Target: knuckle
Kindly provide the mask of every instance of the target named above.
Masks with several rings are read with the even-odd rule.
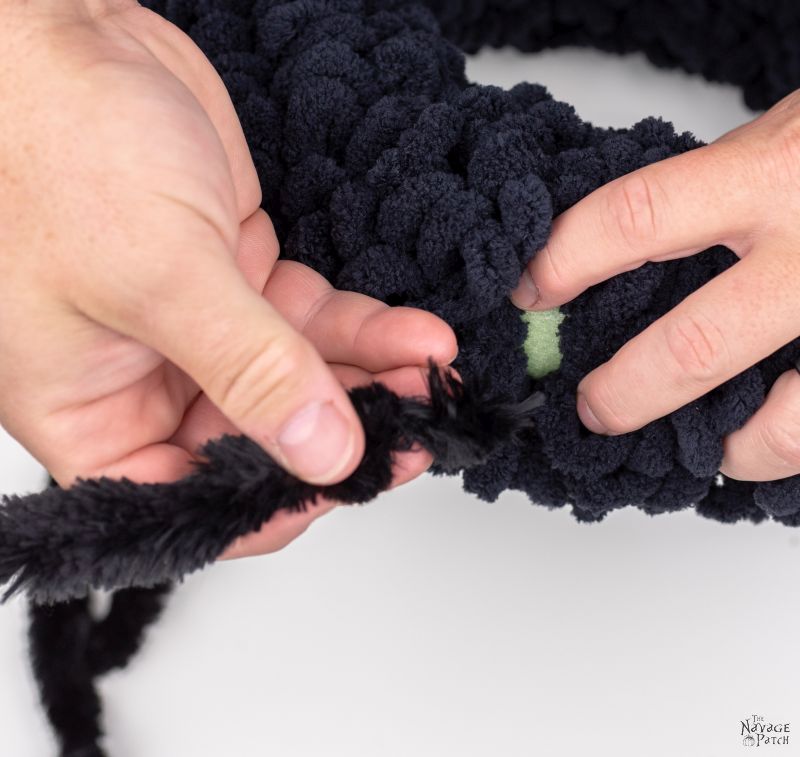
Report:
[[[547,293],[551,297],[560,297],[563,293],[571,291],[569,273],[564,254],[555,251],[553,238],[538,254],[533,277],[536,284],[543,293]]]
[[[695,384],[713,385],[722,380],[730,360],[729,354],[722,331],[707,317],[697,312],[688,311],[677,314],[667,322],[665,335],[668,351],[680,371],[678,378],[684,378]]]
[[[126,275],[131,278],[139,276],[140,281],[130,281],[131,295],[131,306],[139,309],[139,315],[144,316],[143,310],[153,310],[153,302],[162,302],[168,297],[174,298],[176,292],[180,292],[186,288],[189,281],[185,271],[184,261],[177,255],[161,254],[162,250],[157,249],[155,254],[150,255],[138,266],[130,266],[131,270],[127,271]],[[144,265],[146,272],[142,273]]]
[[[629,247],[636,249],[644,243],[658,237],[659,230],[659,220],[656,210],[656,190],[654,181],[643,172],[638,171],[622,178],[610,187],[608,197],[609,214],[613,224],[612,233],[622,239]]]
[[[230,418],[235,419],[269,416],[282,405],[285,398],[291,395],[300,384],[300,378],[305,375],[309,357],[308,349],[300,338],[282,334],[271,338],[255,350],[240,353],[227,360],[221,361],[210,382],[215,401]]]
[[[778,137],[775,151],[776,161],[775,167],[776,177],[781,185],[788,185],[795,186],[800,168],[800,120],[796,120],[784,128]]]
[[[125,259],[116,262],[113,277],[106,274],[88,275],[72,289],[71,299],[80,310],[108,325],[123,331],[134,323],[140,332],[153,330],[158,327],[161,310],[155,303],[169,302],[184,283],[172,262],[172,257],[147,254],[136,261]],[[103,281],[102,286],[96,286],[96,281]]]
[[[782,464],[795,471],[800,471],[800,424],[784,418],[780,423],[774,424],[765,423],[760,428],[759,434],[764,445]]]
[[[778,103],[759,120],[768,125],[767,138],[755,143],[753,150],[757,150],[759,159],[757,164],[766,170],[766,180],[773,186],[790,187],[794,190],[800,165],[800,96],[796,91]]]

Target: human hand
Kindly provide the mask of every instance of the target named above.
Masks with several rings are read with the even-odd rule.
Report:
[[[549,243],[533,258],[511,298],[522,309],[545,310],[564,304],[598,282],[650,262],[685,257],[721,243],[741,259],[701,287],[619,349],[611,359],[585,376],[578,386],[577,411],[585,426],[596,433],[619,434],[635,430],[693,401],[800,336],[800,228],[796,221],[800,208],[800,89],[753,121],[731,131],[709,145],[639,169],[596,190],[555,219]],[[791,369],[778,378],[761,407],[742,427],[725,438],[721,471],[731,478],[754,481],[773,480],[800,473],[800,372]]]
[[[456,355],[455,337],[448,325],[431,314],[408,308],[392,308],[361,294],[334,291],[320,275],[296,263],[277,261],[278,245],[269,217],[260,209],[261,189],[238,119],[221,80],[192,40],[162,18],[127,0],[37,0],[22,4],[0,0],[0,300],[0,423],[45,466],[63,488],[79,477],[125,477],[138,482],[172,481],[190,472],[200,444],[223,433],[247,433],[285,467],[307,481],[324,484],[342,480],[355,469],[364,451],[364,433],[345,391],[350,386],[379,379],[399,392],[425,394],[422,368],[428,356],[448,364]],[[253,554],[281,548],[333,505],[324,501],[302,513],[279,513],[258,532],[235,542],[224,556]],[[431,463],[423,452],[398,457],[395,484],[416,476]]]

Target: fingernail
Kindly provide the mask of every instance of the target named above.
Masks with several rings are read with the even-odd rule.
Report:
[[[607,434],[608,431],[599,420],[592,411],[582,393],[578,393],[577,398],[577,412],[582,423],[592,432],[600,434]]]
[[[540,296],[538,288],[534,282],[527,267],[523,272],[521,277],[517,286],[512,292],[510,296],[513,304],[522,309],[531,309],[538,301]]]
[[[278,437],[278,444],[288,467],[299,477],[309,482],[323,484],[332,482],[343,470],[351,458],[355,439],[353,430],[338,409],[330,402],[313,401],[298,412],[285,424]]]

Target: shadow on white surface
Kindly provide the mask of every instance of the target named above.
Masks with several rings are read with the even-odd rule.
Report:
[[[724,526],[687,512],[651,518],[635,510],[618,511],[601,524],[579,525],[564,511],[548,511],[511,492],[489,505],[462,493],[458,480],[426,476],[362,508],[338,508],[280,554],[218,565],[185,581],[130,670],[103,682],[110,757],[312,756],[393,757],[577,756],[582,755],[722,757],[741,751],[740,721],[754,713],[800,727],[798,707],[800,540],[793,530],[773,524]],[[597,125],[626,126],[655,113],[708,141],[752,117],[734,88],[707,84],[683,73],[655,71],[641,56],[615,57],[587,50],[561,50],[528,57],[505,51],[483,53],[469,61],[472,79],[509,86],[521,80],[540,81]],[[17,600],[0,610],[0,754],[12,757],[46,757],[52,749],[25,664],[23,603]],[[0,445],[2,491],[24,492],[42,487],[43,470],[6,438]],[[773,749],[786,757],[800,753],[795,742]]]

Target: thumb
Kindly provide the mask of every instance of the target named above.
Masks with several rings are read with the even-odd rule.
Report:
[[[308,482],[324,484],[342,480],[354,470],[364,453],[364,431],[344,390],[310,342],[292,328],[264,298],[253,289],[229,257],[199,256],[181,270],[180,279],[170,276],[173,286],[163,281],[145,297],[150,301],[121,316],[120,329],[160,352],[194,379],[209,398],[240,430],[262,446],[281,465]]]

